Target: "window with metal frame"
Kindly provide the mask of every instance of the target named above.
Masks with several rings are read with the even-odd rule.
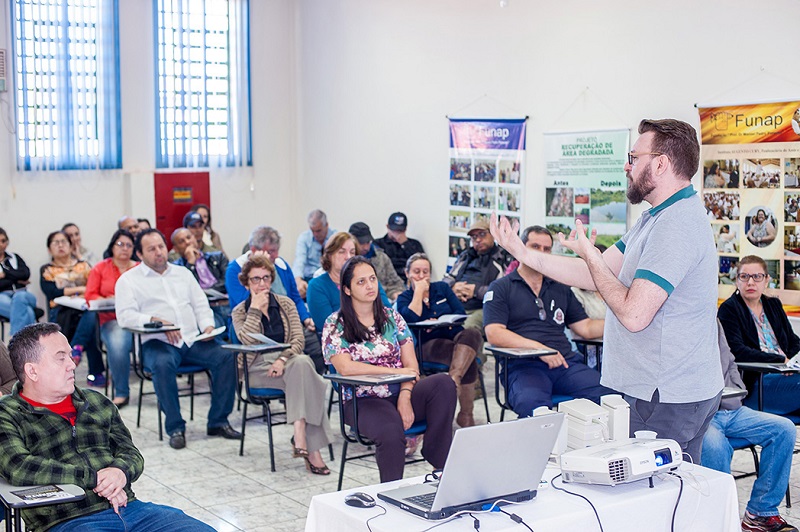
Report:
[[[252,165],[249,64],[249,0],[154,0],[156,74],[156,167],[174,167],[245,166]]]

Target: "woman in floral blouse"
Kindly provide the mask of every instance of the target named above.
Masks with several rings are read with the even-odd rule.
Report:
[[[411,334],[404,320],[396,311],[385,307],[378,296],[378,281],[373,267],[366,258],[358,256],[349,260],[341,271],[341,309],[327,318],[323,331],[323,352],[326,362],[332,364],[341,375],[357,375],[404,374],[420,376]],[[423,457],[437,469],[444,466],[452,439],[452,423],[456,400],[455,382],[445,373],[418,380],[392,385],[357,386],[355,392],[359,398],[358,425],[360,433],[376,443],[376,459],[380,472],[381,483],[402,478],[405,459],[405,431],[417,420],[427,422],[427,428],[422,453]],[[351,402],[352,394],[345,392],[345,423],[353,425]]]

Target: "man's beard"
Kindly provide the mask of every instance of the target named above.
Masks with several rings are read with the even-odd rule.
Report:
[[[633,204],[639,204],[655,189],[655,185],[651,180],[652,175],[650,167],[648,165],[642,172],[638,180],[633,180],[630,173],[626,176],[630,179],[630,183],[626,192],[627,199]]]

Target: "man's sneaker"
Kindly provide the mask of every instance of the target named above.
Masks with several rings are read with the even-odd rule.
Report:
[[[84,349],[82,345],[77,345],[72,348],[71,357],[75,365],[77,366],[81,363],[82,355]]]
[[[797,528],[789,524],[779,515],[764,517],[756,516],[746,511],[742,521],[741,527],[743,532],[798,532]]]
[[[87,377],[87,383],[89,386],[101,388],[106,386],[106,377],[102,374],[93,375],[89,374]]]

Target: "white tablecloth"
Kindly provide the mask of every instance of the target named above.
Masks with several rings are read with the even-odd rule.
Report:
[[[612,487],[562,483],[558,478],[556,484],[587,497],[597,508],[604,530],[608,532],[637,531],[669,531],[674,506],[678,496],[679,482],[676,477],[662,476],[654,480],[655,487],[650,489],[647,480]],[[684,464],[678,472],[684,479],[684,486],[676,517],[675,530],[683,532],[741,531],[736,487],[732,476],[701,467]],[[363,491],[370,494],[387,510],[387,514],[370,521],[372,531],[423,531],[438,522],[424,520],[377,499],[378,492],[404,485],[422,482],[422,477],[315,496],[311,501],[305,532],[348,532],[366,530],[365,520],[383,512],[380,508],[359,509],[345,505],[344,496],[355,491]],[[590,506],[583,500],[550,487],[540,490],[534,500],[523,504],[503,507],[507,512],[519,514],[535,532],[589,531],[599,530],[596,518]],[[489,514],[475,513],[481,523],[481,530],[524,530],[503,513],[494,512]],[[436,532],[474,530],[472,518],[462,517],[437,527]],[[560,472],[556,467],[546,469],[545,478],[551,478]]]

